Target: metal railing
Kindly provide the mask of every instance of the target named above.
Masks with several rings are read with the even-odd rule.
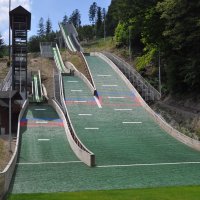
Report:
[[[105,56],[111,60],[121,71],[129,80],[134,86],[145,100],[146,101],[152,100],[150,101],[158,100],[161,98],[161,94],[149,83],[138,73],[134,67],[127,63],[123,60],[117,56],[111,53],[107,52],[102,52]]]

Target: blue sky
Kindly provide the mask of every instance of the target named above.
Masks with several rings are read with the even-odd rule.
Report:
[[[78,9],[80,10],[81,16],[82,25],[87,24],[89,24],[89,20],[88,13],[90,5],[95,1],[97,5],[107,10],[111,2],[111,0],[56,0],[11,0],[12,4],[12,9],[20,5],[24,6],[24,7],[32,13],[31,30],[29,33],[29,36],[36,34],[37,34],[38,25],[40,17],[43,17],[45,22],[49,16],[50,20],[51,19],[53,27],[54,30],[58,30],[58,22],[62,20],[64,15],[70,16],[73,10]],[[0,32],[6,42],[8,41],[8,0],[0,0]]]

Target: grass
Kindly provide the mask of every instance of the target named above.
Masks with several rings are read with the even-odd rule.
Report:
[[[200,186],[185,186],[183,187],[169,187],[161,188],[139,189],[119,190],[97,191],[76,192],[60,193],[36,194],[18,194],[10,195],[7,200],[63,200],[94,200],[92,199],[99,200],[175,200],[199,200],[200,192]]]
[[[3,152],[4,146],[3,140],[1,140],[0,138],[0,158],[2,158],[4,151]]]
[[[110,51],[115,48],[115,43],[112,37],[107,37],[104,41],[104,38],[99,39],[92,41],[88,42],[88,43],[83,45],[84,51],[89,53],[90,52],[99,51],[97,52],[102,51]]]
[[[138,49],[134,49],[134,52],[135,56],[132,55],[132,59],[130,62],[130,58],[129,51],[128,47],[124,47],[118,48],[117,49],[116,44],[113,38],[114,37],[107,37],[106,39],[102,38],[91,41],[90,41],[87,43],[83,44],[84,51],[88,53],[91,52],[96,52],[107,51],[115,54],[122,58],[127,62],[132,65],[135,65],[135,57],[139,56],[138,55]]]

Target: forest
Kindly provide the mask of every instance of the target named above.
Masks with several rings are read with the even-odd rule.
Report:
[[[147,70],[148,66],[153,64],[158,67],[158,54],[161,58],[161,70],[163,87],[169,92],[173,94],[194,93],[199,94],[200,90],[200,0],[112,0],[106,17],[107,25],[107,34],[114,37],[118,48],[128,46],[130,33],[132,49],[142,49],[141,54],[136,59],[136,65],[139,70]]]

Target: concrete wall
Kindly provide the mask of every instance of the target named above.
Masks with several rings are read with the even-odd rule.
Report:
[[[77,157],[86,164],[90,167],[95,165],[95,155],[85,147],[79,139],[74,130],[71,122],[70,120],[70,118],[68,124],[66,118],[61,109],[56,102],[57,101],[51,100],[49,100],[49,104],[55,109],[59,116],[63,121],[65,131],[69,142],[70,146],[74,152]],[[70,124],[70,126],[72,130],[69,129],[69,122]],[[68,110],[67,113],[68,117],[69,116],[68,114]]]
[[[72,70],[74,70],[74,75],[77,76],[83,80],[87,85],[93,94],[94,94],[96,89],[85,76],[85,75],[81,73],[81,72],[76,69],[76,68],[72,63],[68,62],[67,63],[67,67]]]
[[[58,84],[60,85],[60,92],[59,90],[60,95],[60,99],[63,110],[62,114],[65,113],[64,118],[67,123],[65,127],[66,132],[70,133],[70,137],[68,139],[69,142],[72,149],[79,159],[89,166],[94,166],[95,164],[95,155],[86,148],[79,139],[77,135],[76,134],[70,119],[67,107],[66,106],[64,99],[63,87],[63,83],[62,79],[60,79]],[[94,89],[86,77],[75,68],[72,63],[67,63],[68,67],[76,72],[81,78],[85,78],[84,79],[89,86],[90,86],[92,91],[94,90]],[[58,104],[57,105],[57,110],[58,108],[62,111]],[[61,115],[58,113],[62,120],[63,115]],[[55,100],[54,102],[56,103]],[[69,134],[68,135],[66,136],[69,136]]]
[[[29,103],[28,100],[26,100],[23,105],[20,113],[18,119],[18,126],[16,142],[15,151],[14,149],[13,155],[10,161],[6,167],[3,172],[0,172],[0,198],[1,200],[8,191],[12,178],[15,168],[18,156],[19,146],[21,136],[20,135],[20,123],[22,116],[23,118],[24,113],[26,110]]]
[[[170,135],[176,139],[192,148],[197,150],[200,151],[200,141],[198,141],[189,137],[178,131],[172,127],[155,113],[147,104],[142,98],[135,88],[133,86],[126,77],[117,67],[114,63],[101,53],[94,53],[92,54],[98,56],[101,58],[110,65],[113,69],[123,80],[132,92],[134,92],[134,93],[140,102],[141,104],[146,110],[154,120],[156,123]]]

